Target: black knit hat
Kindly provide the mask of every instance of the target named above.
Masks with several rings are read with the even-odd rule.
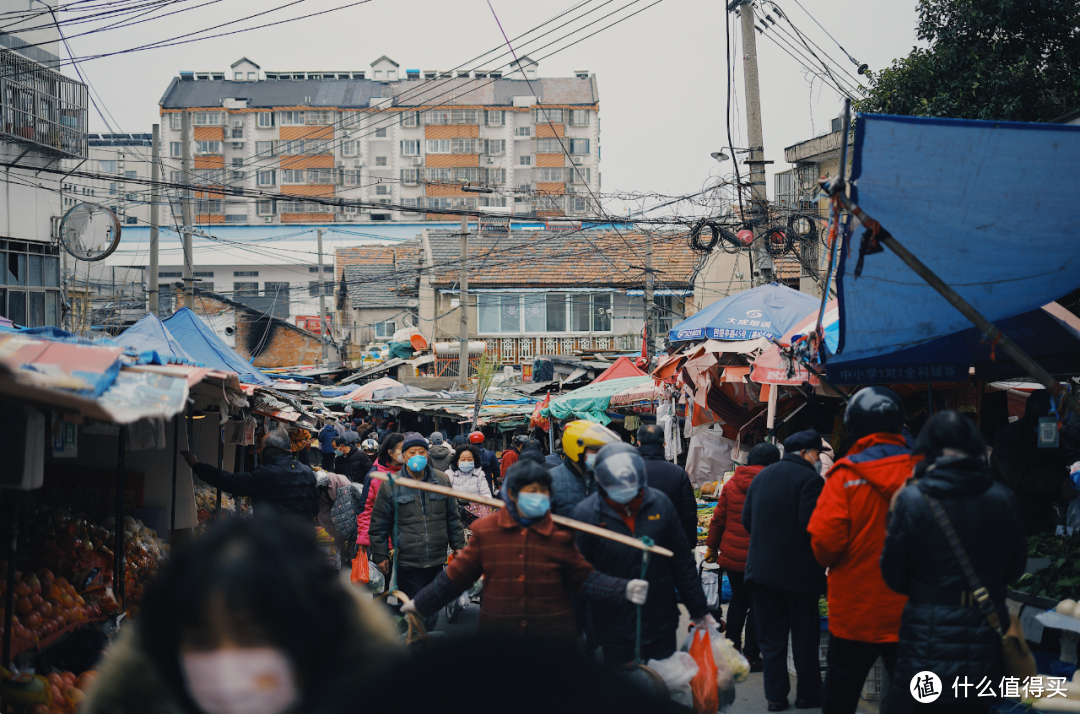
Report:
[[[426,450],[429,446],[428,440],[420,434],[416,432],[409,432],[404,434],[404,441],[401,447],[402,454],[410,448],[417,446],[422,446]]]

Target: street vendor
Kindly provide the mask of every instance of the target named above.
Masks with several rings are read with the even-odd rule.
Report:
[[[290,438],[284,429],[267,431],[260,443],[258,465],[251,472],[231,473],[205,463],[200,463],[195,455],[186,450],[179,452],[196,476],[208,484],[236,496],[248,496],[252,498],[255,509],[262,507],[271,507],[283,512],[300,516],[310,521],[316,517],[319,511],[319,497],[314,474],[310,468],[292,458]]]
[[[555,525],[550,513],[551,477],[549,472],[531,461],[521,461],[509,470],[501,493],[505,506],[496,513],[474,522],[471,542],[432,583],[415,595],[413,601],[402,609],[425,616],[437,612],[484,576],[484,596],[481,604],[479,629],[482,634],[521,635],[572,642],[577,634],[571,595],[578,595],[588,600],[615,603],[627,600],[638,606],[646,601],[648,582],[613,577],[597,572],[578,551],[571,532]]]

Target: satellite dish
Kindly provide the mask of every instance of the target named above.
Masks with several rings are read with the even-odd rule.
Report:
[[[419,306],[419,300],[415,298],[408,298],[406,305],[409,308],[415,308]]]
[[[121,233],[121,225],[115,213],[109,209],[95,204],[82,203],[71,208],[62,217],[59,228],[59,239],[64,250],[77,259],[84,261],[99,261],[113,253],[119,244]]]

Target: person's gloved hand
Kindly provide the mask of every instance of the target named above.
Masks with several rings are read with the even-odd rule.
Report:
[[[635,605],[643,605],[647,599],[649,584],[646,580],[638,579],[634,579],[629,581],[626,587],[626,591],[625,596],[628,601]]]
[[[415,602],[410,600],[409,602],[405,604],[401,607],[400,611],[403,615],[407,615],[408,613],[412,613],[420,616],[420,614],[416,607]]]
[[[698,618],[691,618],[691,623],[696,627],[707,627],[716,629],[720,628],[714,617],[710,614],[706,614],[702,617]]]
[[[717,563],[717,551],[711,547],[707,547],[704,557],[704,562],[711,563]]]

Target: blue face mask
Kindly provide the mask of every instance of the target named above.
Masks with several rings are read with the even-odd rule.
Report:
[[[459,470],[463,473],[468,473],[472,471],[474,467],[474,462],[468,461],[470,462],[459,462]]]
[[[517,497],[517,508],[521,516],[531,519],[540,518],[544,516],[550,509],[550,498],[547,494],[531,492],[520,492]]]
[[[412,473],[419,473],[425,470],[427,464],[427,460],[426,456],[420,455],[414,455],[408,459],[407,466]]]
[[[585,457],[585,470],[591,474],[594,470],[597,459],[598,453],[587,453]]]
[[[609,488],[605,488],[606,495],[612,500],[618,503],[623,504],[629,503],[638,493],[640,489],[627,485],[621,485],[617,486],[613,486]]]

